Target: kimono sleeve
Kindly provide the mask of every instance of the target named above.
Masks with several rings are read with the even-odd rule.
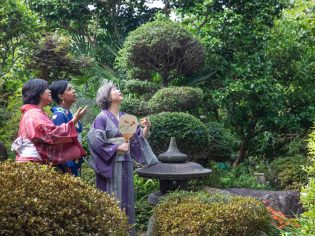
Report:
[[[48,116],[42,116],[39,117],[35,116],[29,116],[26,121],[25,125],[26,127],[29,139],[39,141],[47,144],[70,143],[74,142],[77,138],[78,134],[75,127],[74,123],[71,121],[67,123],[64,123],[58,126],[57,126],[50,120]]]
[[[67,121],[64,114],[61,112],[54,112],[52,116],[52,120],[55,125],[60,125],[64,123],[67,123]]]
[[[158,163],[160,163],[159,162],[156,156],[152,150],[146,138],[143,137],[143,131],[142,129],[139,125],[135,134],[133,138],[131,141],[130,152],[134,160],[142,164],[148,165],[152,165]]]
[[[109,142],[106,133],[106,124],[107,122],[105,118],[101,117],[97,117],[94,122],[92,129],[89,131],[88,136],[88,142],[91,150],[93,154],[107,163],[111,162],[112,160],[116,155],[119,145],[120,144],[114,144]]]

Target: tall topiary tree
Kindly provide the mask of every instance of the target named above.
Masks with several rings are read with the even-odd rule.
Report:
[[[145,24],[130,33],[125,42],[123,49],[120,50],[116,62],[117,67],[121,70],[125,71],[131,75],[136,75],[142,77],[139,79],[152,79],[154,73],[158,73],[161,78],[162,86],[167,86],[172,79],[174,74],[175,75],[189,76],[201,68],[204,58],[204,51],[203,47],[198,40],[193,37],[194,36],[177,23],[167,20],[157,20]]]

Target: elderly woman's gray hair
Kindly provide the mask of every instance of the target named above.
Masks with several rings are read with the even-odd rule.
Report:
[[[102,85],[98,90],[96,96],[96,104],[103,109],[108,109],[111,105],[111,90],[116,86],[110,81],[104,81]]]

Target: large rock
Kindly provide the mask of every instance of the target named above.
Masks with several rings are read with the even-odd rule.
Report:
[[[302,204],[301,206],[300,201],[300,193],[293,191],[273,191],[257,190],[241,188],[228,188],[223,190],[210,188],[206,187],[205,189],[207,192],[214,193],[216,192],[233,194],[241,196],[249,196],[263,201],[276,210],[280,211],[289,217],[294,217],[299,214],[303,212]]]
[[[7,159],[8,157],[6,148],[2,142],[0,142],[0,161],[3,161]]]

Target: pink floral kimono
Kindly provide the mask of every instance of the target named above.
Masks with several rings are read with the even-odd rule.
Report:
[[[27,104],[21,107],[23,114],[21,119],[18,137],[13,143],[11,149],[17,152],[16,159],[17,162],[24,162],[31,161],[45,164],[50,163],[55,165],[61,163],[71,160],[77,159],[86,155],[84,150],[78,140],[78,134],[75,126],[72,121],[58,126],[55,125],[39,106],[35,105]]]

